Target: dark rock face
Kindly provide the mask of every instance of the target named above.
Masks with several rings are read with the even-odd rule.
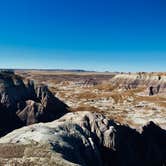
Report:
[[[0,73],[0,136],[1,136],[9,132],[14,129],[18,128],[25,125],[28,125],[39,122],[48,122],[56,119],[68,112],[68,106],[61,101],[53,95],[45,85],[35,85],[33,81],[27,81],[27,83],[24,83],[22,79],[18,76],[17,76],[12,73]]]
[[[115,125],[116,132],[115,141],[115,151],[111,151],[110,149],[104,149],[103,151],[103,155],[106,162],[106,165],[123,166],[154,166],[165,166],[166,164],[166,131],[162,129],[158,126],[152,122],[150,122],[150,123],[143,127],[141,133],[137,132],[137,131],[126,126],[119,126]]]
[[[154,88],[154,86],[150,86],[149,89],[149,96],[152,96],[156,94],[159,94],[161,90],[161,86],[159,85],[155,86]]]
[[[153,88],[154,90],[153,86],[150,86],[149,89],[149,96],[155,95],[154,94]]]

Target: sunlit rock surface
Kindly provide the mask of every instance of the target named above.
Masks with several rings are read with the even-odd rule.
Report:
[[[103,166],[107,165],[122,166],[148,166],[162,166],[165,164],[166,154],[166,131],[151,122],[141,129],[140,132],[123,125],[117,124],[100,114],[87,112],[76,112],[74,113],[69,113],[57,120],[49,123],[41,123],[32,125],[18,129],[1,138],[0,141],[0,162],[5,164],[16,163],[20,165],[27,163],[37,165],[68,165]]]

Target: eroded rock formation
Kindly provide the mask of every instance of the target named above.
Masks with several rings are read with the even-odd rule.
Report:
[[[111,79],[111,83],[114,85],[118,85],[119,88],[130,89],[141,88],[145,88],[147,92],[145,93],[148,95],[154,95],[159,93],[162,94],[166,93],[166,76],[164,75],[162,76],[158,75],[154,75],[147,73],[138,73],[136,74],[119,74],[115,76],[115,77]]]
[[[5,136],[0,139],[0,162],[5,164],[16,163],[19,165],[27,164],[44,165],[44,164],[51,165],[67,165],[102,166],[149,166],[165,166],[166,156],[166,131],[151,122],[144,127],[140,133],[135,130],[125,126],[117,124],[101,115],[96,113],[84,112],[76,112],[74,113],[69,113],[57,120],[49,123],[40,123],[18,129]],[[10,153],[1,153],[7,149]]]
[[[45,85],[35,85],[33,81],[28,81],[24,83],[22,78],[21,78],[13,73],[0,73],[0,136],[5,134],[16,128],[21,127],[25,125],[28,125],[39,122],[48,122],[56,119],[68,112],[68,106],[61,101],[53,95]]]

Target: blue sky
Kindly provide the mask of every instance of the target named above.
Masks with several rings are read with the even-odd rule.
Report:
[[[165,63],[166,61],[166,0],[69,0],[5,0],[0,2],[0,68],[47,68],[82,69],[104,71],[104,70],[115,71],[166,71]]]

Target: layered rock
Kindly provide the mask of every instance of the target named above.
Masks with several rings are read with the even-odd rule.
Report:
[[[146,90],[146,94],[149,95],[154,95],[159,93],[163,94],[166,93],[166,76],[164,75],[161,76],[156,74],[154,75],[153,75],[149,73],[139,73],[135,74],[120,74],[116,75],[112,80],[111,78],[111,82],[114,86],[116,84],[120,88],[128,89],[139,88],[145,88]]]
[[[22,78],[18,76],[13,73],[0,73],[0,135],[4,135],[4,134],[9,132],[12,130],[22,126],[31,124],[39,122],[48,122],[56,119],[68,112],[68,106],[54,96],[45,85],[35,85],[33,81],[28,80],[24,82]]]
[[[160,128],[151,121],[147,126],[143,127],[140,133],[135,130],[123,125],[117,124],[101,115],[96,113],[84,112],[76,112],[74,113],[69,113],[57,120],[49,123],[40,123],[18,129],[5,136],[0,139],[0,164],[9,165],[12,163],[16,163],[19,165],[29,164],[30,165],[66,165],[103,166],[111,165],[118,166],[162,166],[166,164],[166,131]],[[5,152],[5,150],[9,152],[10,150],[10,153]]]

